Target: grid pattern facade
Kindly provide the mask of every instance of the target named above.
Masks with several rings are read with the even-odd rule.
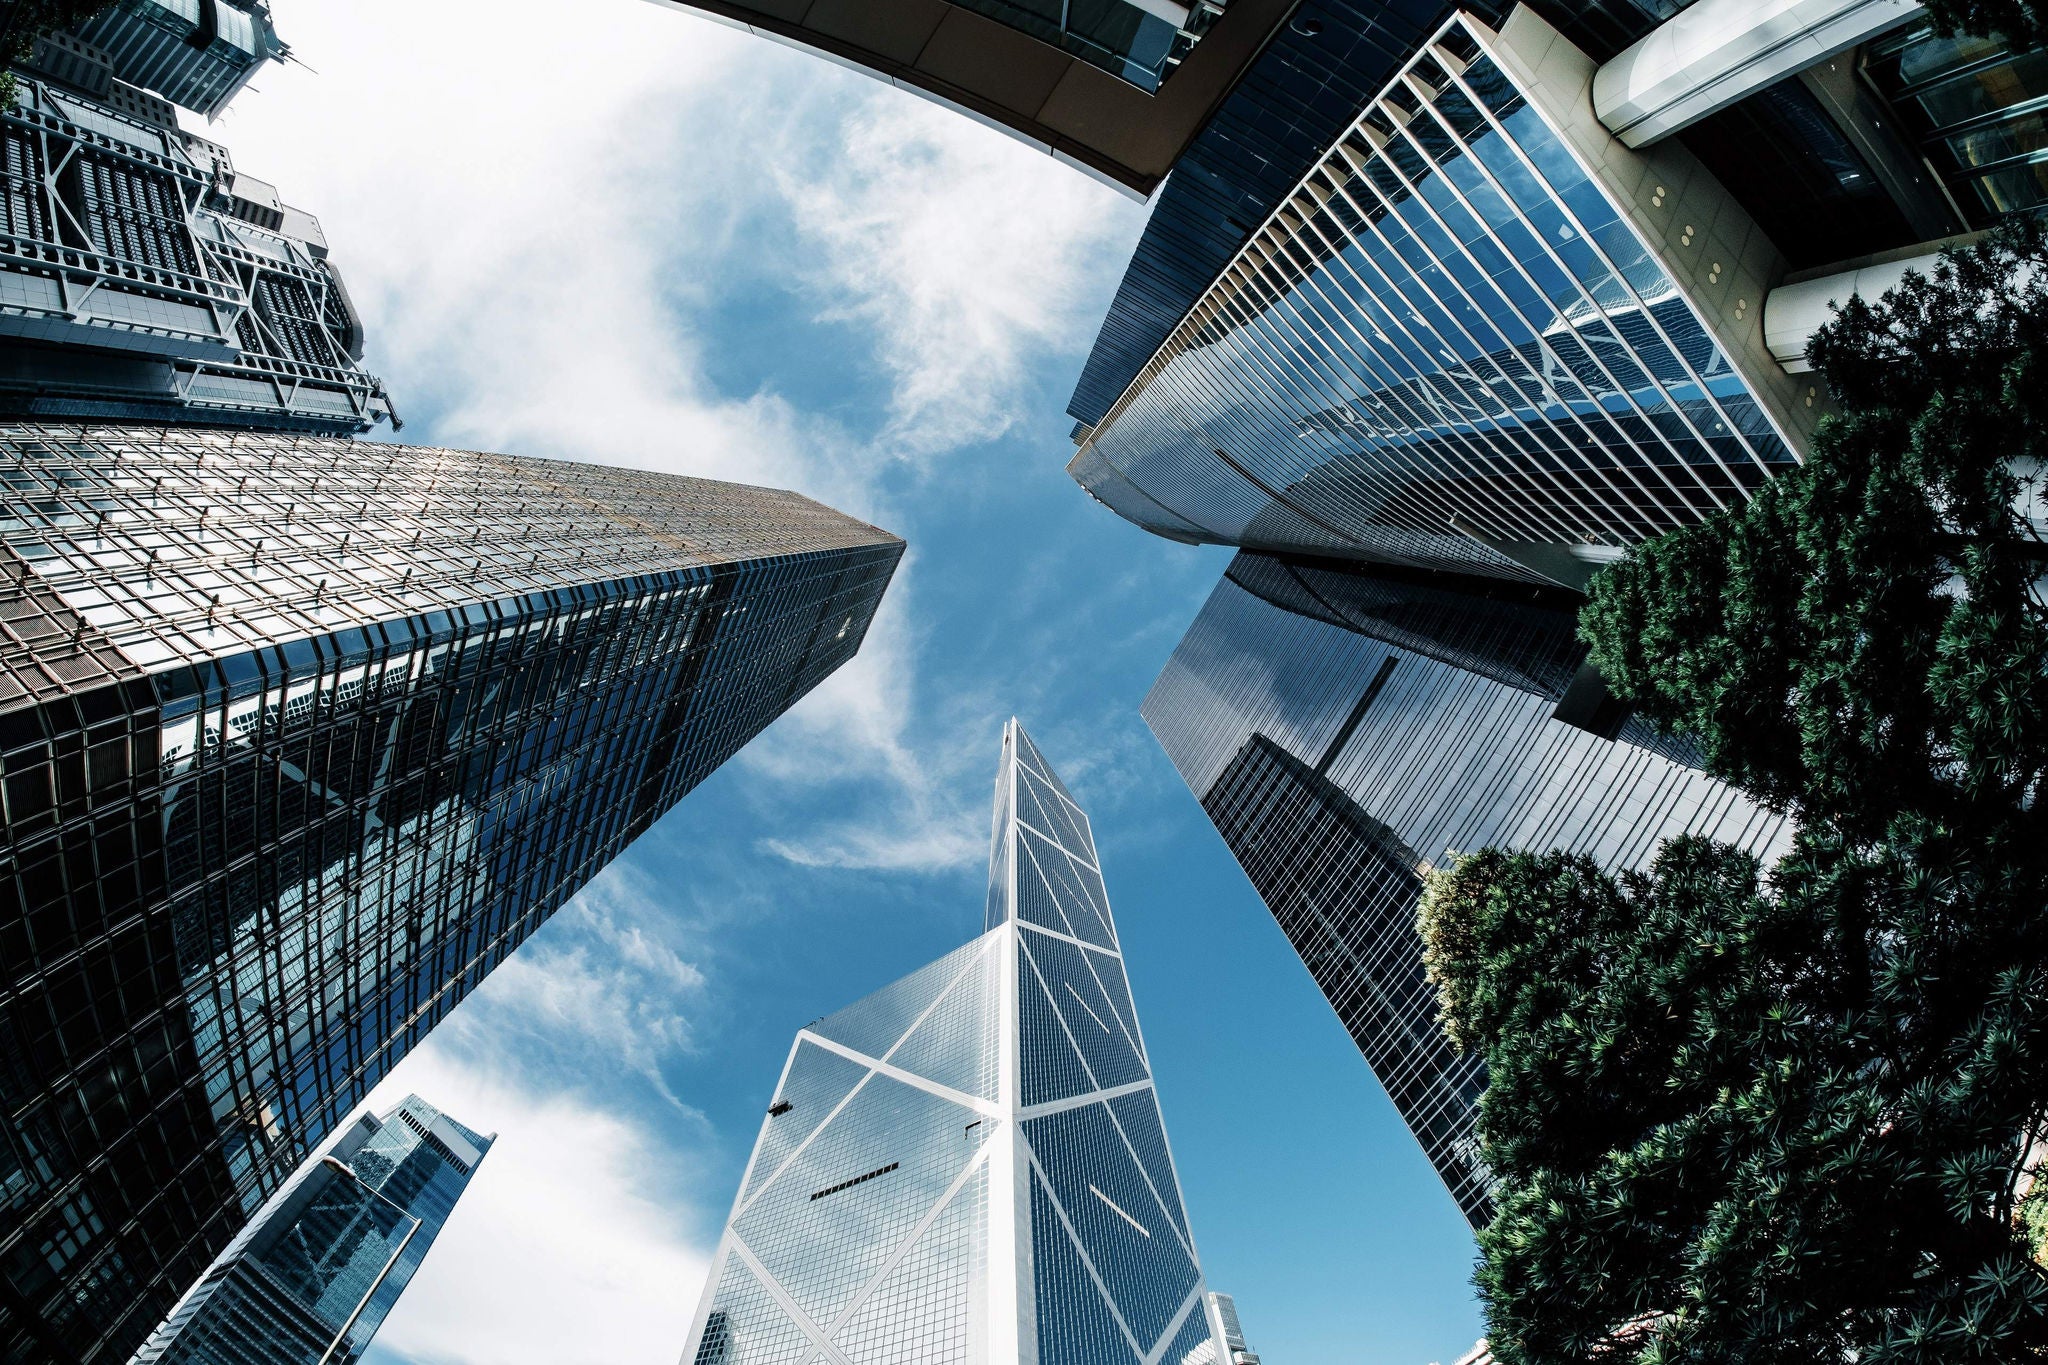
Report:
[[[1162,189],[1069,403],[1068,413],[1088,426],[1098,423],[1226,265],[1384,84],[1453,10],[1437,0],[1404,0],[1395,4],[1369,4],[1359,0],[1302,0],[1185,151]],[[1536,7],[1582,48],[1601,59],[1618,52],[1679,8],[1662,0],[1567,0]],[[1474,2],[1459,7],[1492,23],[1511,6]]]
[[[903,547],[894,537],[790,493],[641,472],[323,438],[174,429],[0,427],[1,522],[8,643],[0,652],[0,790],[7,822],[0,862],[0,1240],[0,1342],[70,1360],[122,1359],[288,1172],[446,1012],[633,837],[857,649]]]
[[[361,368],[362,328],[312,217],[235,193],[239,180],[223,148],[47,81],[23,78],[21,103],[0,111],[0,378],[0,411],[23,417],[194,422],[335,433],[363,431],[392,414],[383,385]]]
[[[1489,1217],[1489,1177],[1476,1163],[1472,1107],[1485,1082],[1476,1060],[1456,1054],[1439,1028],[1413,925],[1424,872],[1453,854],[1488,846],[1580,852],[1612,870],[1645,866],[1665,837],[1694,832],[1773,856],[1786,836],[1785,823],[1689,765],[1689,751],[1622,719],[1609,739],[1559,717],[1583,656],[1568,604],[1501,585],[1386,569],[1285,562],[1241,553],[1182,641],[1143,705],[1144,717],[1352,1036],[1464,1212],[1476,1225]]]
[[[685,1365],[841,1364],[1015,1361],[1043,1365],[1207,1365],[1221,1359],[1202,1300],[1203,1285],[1086,817],[1021,728],[1011,722],[998,777],[986,931],[965,947],[799,1032],[762,1129],[683,1357]]]
[[[250,1222],[134,1358],[134,1365],[347,1365],[360,1358],[448,1219],[491,1143],[413,1096],[378,1119],[365,1114],[320,1155],[307,1161]]]
[[[1460,17],[1412,58],[1233,261],[1081,446],[1070,472],[1126,519],[1174,538],[1525,577],[1530,573],[1487,546],[1500,543],[1621,548],[1739,501],[1797,458],[1775,421],[1608,188],[1496,58],[1488,31]]]

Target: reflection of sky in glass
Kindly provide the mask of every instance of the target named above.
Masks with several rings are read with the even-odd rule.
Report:
[[[1583,654],[1566,609],[1522,601],[1522,590],[1490,584],[1492,596],[1396,570],[1304,568],[1290,581],[1285,563],[1249,553],[1239,555],[1162,672],[1141,711],[1463,1210],[1478,1225],[1490,1217],[1490,1178],[1477,1162],[1472,1109],[1484,1079],[1476,1060],[1456,1053],[1440,1030],[1413,923],[1426,866],[1486,846],[1582,852],[1610,869],[1644,865],[1664,837],[1691,830],[1771,853],[1782,838],[1782,822],[1663,751],[1599,737],[1553,717]]]
[[[850,1359],[962,1362],[1014,1355],[1017,1336],[1035,1330],[1041,1365],[1179,1359],[1208,1340],[1202,1281],[1087,817],[1021,728],[1010,727],[997,781],[988,928],[977,940],[802,1030],[764,1124],[721,1248],[715,1286],[694,1330],[691,1365],[798,1361],[826,1341]],[[1032,1316],[992,1322],[987,1278],[993,1228],[1002,1228],[1036,1299]],[[991,1173],[1017,1172],[993,1190]]]
[[[1398,661],[1332,762],[1327,775],[1424,859],[1489,845],[1573,849],[1614,868],[1644,864],[1662,838],[1687,829],[1763,848],[1773,846],[1779,824],[1700,772],[1630,744],[1609,741],[1552,718],[1559,696],[1526,690],[1316,619],[1284,611],[1226,579],[1218,586],[1144,701],[1143,714],[1192,791],[1205,794],[1253,734],[1263,734],[1308,764],[1317,763],[1386,659]]]
[[[1411,73],[1435,89],[1426,105],[1402,82],[1362,119],[1196,308],[1085,451],[1076,472],[1117,511],[1171,533],[1191,524],[1222,540],[1279,547],[1385,550],[1387,527],[1414,534],[1410,557],[1459,556],[1498,570],[1483,552],[1444,536],[1453,519],[1507,541],[1628,543],[1735,499],[1792,458],[1688,303],[1609,198],[1490,60],[1476,53],[1458,76],[1425,55]],[[1454,28],[1444,48],[1466,42]]]

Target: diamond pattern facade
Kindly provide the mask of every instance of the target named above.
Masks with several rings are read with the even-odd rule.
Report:
[[[968,945],[799,1032],[766,1118],[683,1358],[687,1365],[882,1365],[895,1362],[1042,1365],[1193,1365],[1221,1358],[1202,1306],[1203,1285],[1087,817],[1016,722],[1007,728],[997,787],[985,932]]]

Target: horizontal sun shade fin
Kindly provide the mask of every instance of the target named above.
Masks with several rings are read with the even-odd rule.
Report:
[[[809,1199],[813,1201],[863,1183],[898,1169],[899,1162],[892,1162],[880,1168],[817,1191],[810,1195]]]

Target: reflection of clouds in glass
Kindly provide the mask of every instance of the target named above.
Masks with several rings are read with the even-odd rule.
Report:
[[[1548,611],[1462,597],[1452,589],[1393,588],[1409,598],[1397,631],[1374,618],[1389,610],[1369,569],[1359,579],[1336,573],[1316,575],[1319,592],[1357,597],[1344,614],[1358,631],[1280,608],[1227,579],[1219,584],[1146,699],[1142,713],[1193,792],[1205,794],[1253,734],[1263,734],[1306,764],[1321,761],[1386,660],[1399,659],[1328,763],[1327,775],[1374,817],[1390,826],[1404,845],[1435,861],[1448,849],[1565,847],[1616,868],[1645,864],[1663,838],[1682,829],[1770,849],[1781,824],[1694,769],[1631,744],[1613,742],[1552,718],[1569,669],[1535,657]],[[1373,628],[1398,637],[1402,648],[1361,632]]]
[[[1406,553],[1471,571],[1520,576],[1480,544],[1447,534],[1453,524],[1502,542],[1626,545],[1723,503],[1793,463],[1783,438],[1657,257],[1618,209],[1619,186],[1591,178],[1540,111],[1484,53],[1496,40],[1470,32],[1481,54],[1453,78],[1406,112],[1376,103],[1201,298],[1120,404],[1094,431],[1075,472],[1119,512],[1171,534],[1159,507],[1234,544],[1309,552],[1377,548],[1382,527],[1423,539]],[[1492,103],[1498,124],[1480,115],[1473,101]]]

